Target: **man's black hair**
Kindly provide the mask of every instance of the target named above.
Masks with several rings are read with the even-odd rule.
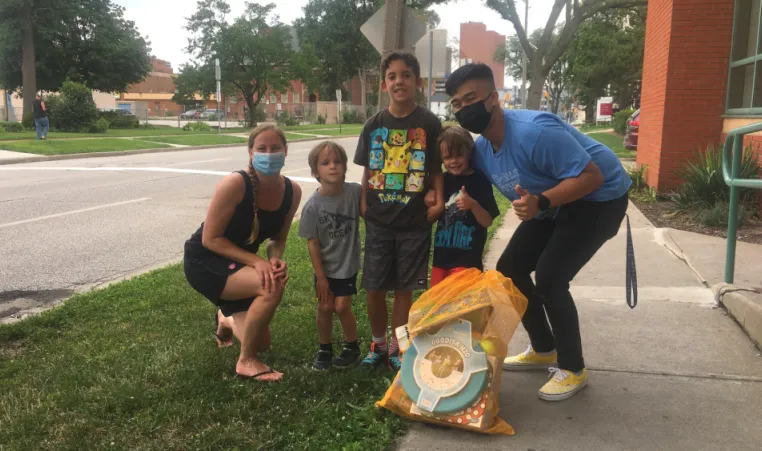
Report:
[[[393,61],[401,60],[412,70],[417,79],[421,78],[420,77],[420,65],[417,59],[413,54],[405,52],[399,51],[395,51],[387,56],[382,62],[381,68],[382,68],[383,79],[385,79],[386,73],[390,66]]]
[[[471,80],[480,80],[487,81],[490,85],[493,91],[495,88],[495,83],[492,69],[488,65],[481,63],[476,64],[472,63],[469,63],[455,70],[448,78],[446,82],[445,89],[448,95],[453,96],[464,83]]]

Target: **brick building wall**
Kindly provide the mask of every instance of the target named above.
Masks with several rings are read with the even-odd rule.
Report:
[[[505,46],[506,37],[494,31],[488,31],[485,24],[472,22],[460,24],[460,59],[470,59],[475,63],[483,63],[489,65],[492,69],[495,76],[496,87],[499,89],[504,89],[504,81],[505,67],[503,63],[494,61],[494,54],[497,49]]]
[[[650,0],[648,8],[641,105],[640,131],[637,160],[638,165],[648,165],[647,181],[660,191],[669,191],[677,187],[680,181],[677,175],[686,160],[691,158],[695,151],[719,141],[722,134],[732,30],[734,0]]]

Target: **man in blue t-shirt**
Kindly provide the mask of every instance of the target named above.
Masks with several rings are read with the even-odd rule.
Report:
[[[500,191],[513,202],[513,209],[522,221],[498,262],[497,269],[515,284],[530,301],[522,321],[532,343],[524,353],[505,359],[504,370],[522,370],[552,367],[553,377],[538,391],[541,399],[552,401],[567,399],[587,385],[587,374],[583,359],[578,314],[569,289],[571,281],[604,243],[616,235],[627,210],[630,180],[615,154],[608,148],[580,132],[554,114],[527,110],[502,110],[490,67],[483,64],[468,64],[458,69],[447,79],[446,88],[454,112],[461,126],[480,136],[476,142],[472,165],[487,176]],[[530,276],[535,271],[536,287]]]

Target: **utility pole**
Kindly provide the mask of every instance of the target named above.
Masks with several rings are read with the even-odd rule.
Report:
[[[218,123],[218,135],[222,134],[221,133],[221,117],[220,108],[221,86],[221,72],[219,59],[215,57],[215,68],[216,90],[216,96],[217,108],[216,108]]]
[[[428,78],[428,91],[427,95],[428,105],[428,110],[431,111],[432,104],[433,86],[433,38],[433,28],[429,32],[429,55]]]
[[[404,6],[404,0],[386,0],[386,13],[384,29],[382,60],[387,56],[400,47]],[[388,96],[383,94],[379,85],[379,110],[387,107],[389,102]],[[381,79],[379,83],[383,82],[383,74],[381,74]]]
[[[526,110],[527,102],[527,92],[526,88],[527,78],[527,68],[528,60],[526,50],[522,51],[522,77],[521,98],[522,108]],[[525,19],[524,23],[525,33],[528,38],[530,35],[528,24],[528,0],[524,0],[525,4]]]

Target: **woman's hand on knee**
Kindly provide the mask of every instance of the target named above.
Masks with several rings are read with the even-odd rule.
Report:
[[[270,264],[272,268],[274,277],[276,281],[280,283],[284,289],[289,279],[288,268],[286,262],[273,256],[270,260]]]
[[[271,263],[263,259],[257,259],[253,266],[259,275],[260,279],[260,283],[265,293],[271,293],[275,288],[276,279],[274,273]]]

